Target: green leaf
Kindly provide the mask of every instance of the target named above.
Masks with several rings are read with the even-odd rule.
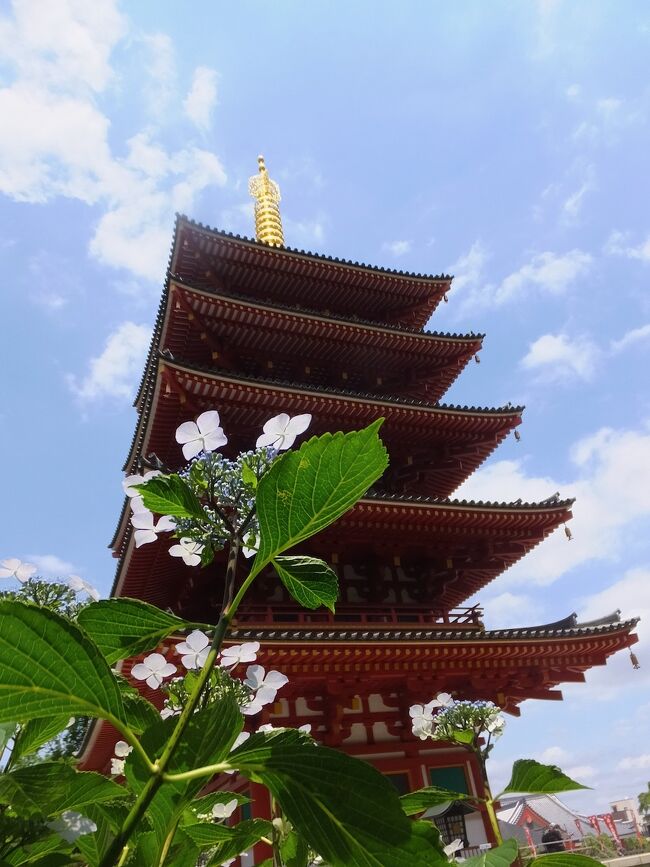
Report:
[[[514,762],[511,779],[503,793],[527,793],[538,794],[545,793],[550,794],[574,790],[590,788],[573,780],[564,774],[558,767],[551,765],[545,765],[531,759],[521,759]]]
[[[204,510],[199,500],[186,481],[176,474],[154,476],[145,483],[133,486],[139,493],[147,509],[155,513],[180,518],[195,518],[201,521],[206,521],[206,516]]]
[[[68,715],[124,719],[123,705],[115,677],[98,649],[77,626],[54,612],[17,601],[1,601],[0,606],[0,722],[15,720],[23,722],[33,718]]]
[[[169,634],[187,629],[189,623],[154,606],[139,600],[127,598],[112,598],[89,605],[79,613],[78,622],[98,646],[110,664],[156,647]]]
[[[402,810],[397,792],[390,782],[368,763],[316,743],[297,731],[285,730],[255,735],[230,755],[231,764],[253,781],[263,783],[270,791],[297,832],[333,867],[349,867],[353,865],[373,865],[385,867],[428,867],[448,862],[440,847],[438,832],[431,823],[415,823],[408,819]]]
[[[250,485],[255,489],[257,488],[258,482],[257,476],[250,466],[246,462],[242,462],[242,480],[245,484]]]
[[[458,793],[448,789],[431,786],[401,796],[400,801],[404,812],[409,816],[423,812],[431,808],[450,802],[469,799],[469,795],[462,793]]]
[[[529,862],[529,867],[533,865],[539,865],[539,867],[592,867],[595,865],[602,867],[602,862],[587,856],[581,854],[569,852],[560,852],[542,855]]]
[[[301,836],[292,829],[280,845],[280,851],[285,867],[308,867],[309,857],[309,848]]]
[[[506,841],[498,847],[486,850],[479,855],[468,858],[463,861],[463,867],[496,867],[510,867],[517,857],[518,853],[518,845],[516,840],[511,839]]]
[[[96,804],[91,807],[87,807],[84,811],[85,816],[95,822],[97,829],[94,833],[81,835],[76,841],[76,845],[86,860],[88,867],[98,867],[102,859],[114,837],[112,826],[105,813]]]
[[[215,850],[211,852],[212,857],[208,862],[207,867],[215,867],[249,849],[263,837],[270,837],[270,823],[257,819],[243,821],[230,829],[232,836],[228,839],[218,843]]]
[[[128,790],[98,773],[76,771],[71,765],[57,762],[43,762],[0,775],[0,803],[9,804],[21,812],[52,816],[66,810],[83,811],[84,807],[102,802],[125,800],[129,797]]]
[[[207,849],[220,842],[229,841],[242,836],[242,832],[248,834],[254,831],[257,836],[255,842],[264,836],[271,836],[271,823],[265,820],[255,819],[253,820],[246,820],[238,825],[232,826],[203,822],[185,826],[183,830],[186,836],[203,849]]]
[[[220,762],[227,756],[233,743],[244,725],[234,696],[228,695],[217,702],[193,714],[167,768],[167,773],[178,773]],[[208,773],[202,777],[188,781],[166,782],[159,788],[150,805],[148,815],[151,821],[159,852],[171,827],[181,816],[191,800],[213,775]],[[143,734],[140,742],[149,756],[159,756],[178,720],[171,718],[166,720],[160,720]],[[141,792],[149,778],[149,772],[137,753],[132,753],[126,763],[125,770],[128,785],[135,794]]]
[[[175,834],[171,850],[165,861],[165,867],[196,867],[201,851],[185,834],[183,829],[179,828]],[[152,862],[148,861],[144,867],[150,867]]]
[[[50,863],[43,860],[50,855],[54,855],[64,853],[71,851],[72,845],[68,844],[57,834],[49,834],[45,837],[9,853],[6,862],[0,862],[0,865],[7,863],[16,867],[20,865],[40,864],[45,865]]]
[[[147,700],[144,697],[127,694],[123,696],[123,701],[126,718],[129,726],[136,735],[140,735],[147,729],[156,724],[160,720],[160,715],[157,709]]]
[[[250,575],[256,575],[279,554],[325,528],[353,506],[357,501],[382,474],[388,463],[387,453],[377,433],[383,419],[379,419],[363,430],[346,433],[327,434],[310,439],[296,451],[288,451],[279,457],[259,482],[256,500],[260,531],[260,547]]]
[[[16,741],[13,752],[14,760],[35,752],[67,727],[70,719],[69,714],[50,717],[43,717],[31,720],[21,727],[20,734]]]
[[[14,736],[17,726],[15,722],[10,721],[0,724],[0,757],[1,757],[8,743]],[[15,751],[15,745],[14,747],[14,753]]]
[[[284,556],[273,559],[273,564],[276,569],[281,580],[293,598],[305,608],[314,609],[324,605],[333,612],[338,593],[338,581],[336,573],[322,560],[306,556]]]

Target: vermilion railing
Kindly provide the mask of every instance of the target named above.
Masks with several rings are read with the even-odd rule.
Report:
[[[483,609],[478,606],[458,608],[447,611],[431,608],[400,606],[351,606],[341,604],[334,614],[325,609],[310,611],[287,605],[248,605],[239,609],[235,619],[237,624],[327,626],[331,628],[346,628],[357,625],[394,628],[410,625],[418,625],[429,628],[436,626],[469,629],[481,629]]]

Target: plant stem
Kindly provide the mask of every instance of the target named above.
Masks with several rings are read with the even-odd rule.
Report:
[[[272,823],[272,859],[273,867],[283,867],[282,859],[280,851],[280,830],[273,821]],[[275,799],[272,799],[271,807],[272,819],[278,818],[282,818],[282,813]]]
[[[160,854],[158,865],[158,867],[164,867],[166,857],[170,850],[180,819],[180,815],[174,823],[167,836]]]
[[[491,790],[487,773],[486,760],[482,754],[480,748],[476,748],[476,752],[481,770],[483,786],[485,791],[485,803],[486,809],[490,823],[497,845],[503,844],[503,838],[499,827],[498,820],[494,807],[494,799]]]
[[[125,847],[164,780],[164,773],[200,700],[202,692],[208,680],[236,607],[232,601],[239,549],[239,539],[235,536],[231,541],[227,566],[222,611],[214,633],[210,651],[193,689],[173,731],[160,757],[151,768],[151,775],[140,792],[120,831],[100,862],[99,867],[113,867],[118,861]]]

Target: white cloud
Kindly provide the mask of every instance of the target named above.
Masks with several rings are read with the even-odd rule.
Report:
[[[559,765],[562,763],[570,759],[570,754],[563,748],[559,746],[552,746],[547,748],[538,754],[538,759],[541,763]]]
[[[587,271],[592,261],[592,256],[578,249],[574,249],[562,255],[547,251],[534,256],[531,261],[506,277],[493,292],[493,299],[498,305],[511,300],[533,289],[553,295],[563,294],[581,276]]]
[[[325,239],[325,219],[321,214],[314,219],[298,220],[291,219],[290,217],[283,217],[283,222],[285,238],[285,242],[288,246],[300,248],[313,248],[322,245]],[[250,227],[247,233],[250,234]]]
[[[218,76],[215,70],[204,66],[200,66],[195,69],[191,87],[183,103],[185,113],[199,129],[205,130],[210,127],[213,110],[217,102],[217,92]]]
[[[142,77],[142,91],[145,97],[147,110],[156,119],[163,118],[176,94],[176,65],[175,52],[172,39],[166,34],[160,32],[140,35],[137,41],[144,47],[143,56],[144,73]]]
[[[580,85],[576,84],[572,84],[567,88],[565,92],[567,99],[572,100],[576,100],[581,94],[582,90]]]
[[[100,355],[90,360],[88,372],[80,382],[73,376],[68,377],[68,385],[81,401],[91,401],[106,397],[117,398],[130,398],[134,393],[138,376],[140,375],[151,337],[151,328],[131,322],[124,322],[108,337],[104,349]]]
[[[490,500],[541,500],[558,491],[564,496],[576,496],[571,525],[574,540],[568,541],[562,532],[557,532],[527,555],[525,559],[511,568],[500,580],[501,590],[516,586],[549,585],[575,567],[590,562],[613,563],[626,551],[631,533],[638,527],[643,535],[643,523],[650,515],[650,430],[646,427],[639,430],[618,430],[603,428],[576,443],[570,455],[575,471],[570,478],[562,480],[526,474],[524,460],[504,460],[489,464],[472,475],[456,493],[460,497]]]
[[[412,247],[412,240],[398,240],[391,242],[385,242],[382,247],[394,256],[401,256],[411,251]]]
[[[0,18],[0,52],[5,63],[13,63],[20,81],[44,89],[78,93],[86,90],[101,92],[114,76],[109,57],[115,45],[126,33],[126,21],[119,11],[115,0],[93,0],[92,4],[79,0],[47,3],[40,0],[17,0],[13,4],[13,18],[7,17]]]
[[[103,208],[90,245],[91,254],[106,264],[126,269],[145,279],[158,280],[162,277],[174,210],[188,210],[205,188],[225,185],[227,175],[215,154],[189,145],[173,153],[157,144],[153,130],[141,131],[126,142],[126,156],[115,156],[109,137],[110,119],[99,109],[99,96],[114,75],[110,66],[111,52],[126,32],[126,23],[109,0],[88,4],[78,1],[46,5],[28,0],[15,5],[15,16],[0,19],[0,46],[8,47],[5,53],[14,74],[0,90],[0,113],[6,120],[0,128],[0,191],[18,201],[45,202],[61,195]],[[151,36],[160,51],[167,50],[163,35]]]
[[[489,259],[490,253],[482,241],[477,240],[472,245],[467,253],[461,256],[447,269],[454,277],[452,288],[455,294],[464,290],[474,291],[478,289],[483,278],[484,267]]]
[[[604,252],[610,255],[619,255],[630,259],[634,259],[650,263],[650,235],[643,241],[637,245],[629,244],[630,234],[619,231],[613,231],[609,237],[604,248]]]
[[[461,312],[477,308],[504,304],[534,292],[555,295],[563,294],[581,277],[587,272],[592,262],[592,257],[587,253],[576,248],[561,255],[548,251],[534,255],[530,261],[503,279],[499,285],[484,279],[484,268],[489,256],[487,249],[479,240],[449,270],[456,275],[452,286],[455,291],[464,291],[465,297],[461,306]]]
[[[72,563],[52,554],[28,554],[25,559],[38,567],[38,575],[64,577],[76,571],[76,567]]]
[[[583,180],[576,190],[565,199],[562,205],[562,219],[565,224],[570,225],[575,224],[578,220],[584,201],[586,195],[595,189],[595,171],[593,165],[588,165],[583,170]]]
[[[521,594],[515,594],[509,591],[505,591],[495,596],[488,598],[481,597],[485,613],[484,618],[489,629],[497,629],[518,626],[525,622],[530,622],[530,618],[535,618],[538,623],[543,617],[540,613],[540,602],[527,595]]]
[[[650,769],[650,752],[629,757],[625,757],[618,763],[617,768],[620,770]]]
[[[597,769],[590,765],[578,765],[569,767],[564,770],[565,774],[574,780],[579,782],[583,782],[586,780],[594,778],[599,772]]]
[[[637,343],[646,341],[650,339],[650,323],[646,324],[625,333],[621,339],[611,342],[611,350],[614,354],[620,352]]]
[[[539,338],[530,345],[528,352],[521,362],[524,368],[538,371],[545,380],[565,381],[575,377],[587,380],[591,378],[594,372],[599,353],[598,347],[586,337],[578,337],[570,338],[563,334],[546,334]]]

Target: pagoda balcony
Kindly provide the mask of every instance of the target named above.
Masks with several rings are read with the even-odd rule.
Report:
[[[484,628],[482,620],[483,609],[476,605],[447,610],[417,606],[375,606],[371,605],[357,606],[342,605],[334,614],[326,609],[311,610],[299,609],[291,605],[254,605],[247,605],[238,611],[233,623],[237,627],[267,627],[271,625],[283,625],[348,629],[352,626],[374,626],[381,625],[384,629],[394,627],[399,630],[409,626],[444,626],[446,630],[478,631]]]

